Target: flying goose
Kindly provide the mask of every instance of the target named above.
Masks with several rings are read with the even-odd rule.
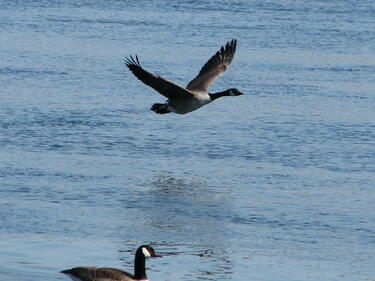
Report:
[[[134,270],[134,275],[124,271],[118,269],[110,268],[84,267],[77,267],[61,271],[61,273],[68,275],[73,281],[138,281],[136,280],[148,281],[146,274],[145,267],[145,259],[155,257],[161,257],[157,255],[152,247],[147,245],[141,245],[137,250],[135,255]]]
[[[204,64],[199,73],[193,80],[189,82],[186,88],[181,87],[174,83],[157,75],[144,70],[140,64],[137,54],[135,57],[131,56],[125,59],[125,64],[134,75],[145,84],[151,87],[169,100],[165,104],[155,103],[150,109],[156,113],[163,114],[174,112],[180,114],[185,114],[195,110],[213,101],[218,98],[225,96],[235,96],[244,95],[239,90],[232,88],[221,92],[213,93],[208,93],[208,88],[213,81],[224,72],[233,59],[236,50],[237,40],[233,39],[218,51]]]

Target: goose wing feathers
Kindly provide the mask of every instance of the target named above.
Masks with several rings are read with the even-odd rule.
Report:
[[[220,75],[224,72],[233,59],[236,49],[237,42],[234,38],[218,51],[204,64],[199,73],[192,81],[190,81],[186,88],[189,90],[207,91],[211,83]]]
[[[62,271],[62,273],[71,275],[76,277],[83,281],[115,281],[113,280],[120,281],[129,281],[134,280],[134,276],[124,271],[112,268],[107,268],[87,267],[77,267]]]
[[[159,76],[149,72],[143,69],[140,64],[137,55],[134,59],[131,55],[130,58],[125,58],[125,64],[134,75],[145,84],[151,87],[162,95],[169,99],[172,98],[190,97],[192,96],[192,93],[170,81]]]

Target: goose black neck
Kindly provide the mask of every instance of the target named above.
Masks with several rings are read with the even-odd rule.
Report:
[[[209,95],[212,101],[218,98],[225,96],[230,96],[229,90],[225,90],[225,91],[214,93],[211,94],[210,92]]]
[[[135,257],[134,268],[134,276],[136,280],[148,279],[147,278],[145,268],[145,258],[143,254],[138,252],[137,252]]]

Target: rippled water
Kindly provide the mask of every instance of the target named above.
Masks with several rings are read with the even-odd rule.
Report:
[[[0,281],[69,280],[57,272],[68,267],[83,265],[111,266],[132,271],[133,253],[138,245],[148,243],[164,254],[164,258],[148,261],[150,280],[374,280],[375,246],[375,159],[375,45],[374,22],[375,4],[371,1],[230,1],[226,3],[183,1],[173,3],[158,1],[0,1],[0,203]],[[137,53],[145,68],[183,85],[196,75],[202,64],[231,38],[238,38],[238,50],[233,63],[211,88],[213,92],[236,86],[247,95],[234,98],[224,98],[188,115],[156,115],[148,109],[154,103],[165,99],[134,78],[122,63],[125,56]]]

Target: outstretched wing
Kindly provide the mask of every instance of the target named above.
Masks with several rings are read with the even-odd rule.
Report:
[[[211,83],[219,76],[224,72],[233,59],[236,49],[237,41],[238,40],[234,39],[229,42],[207,61],[201,69],[198,75],[191,81],[189,83],[186,88],[189,90],[207,91]]]
[[[125,64],[134,75],[145,84],[151,87],[167,98],[174,98],[184,96],[191,96],[192,94],[188,91],[172,82],[159,76],[149,72],[143,69],[140,64],[137,55],[134,59],[131,55],[130,58],[125,58]]]

